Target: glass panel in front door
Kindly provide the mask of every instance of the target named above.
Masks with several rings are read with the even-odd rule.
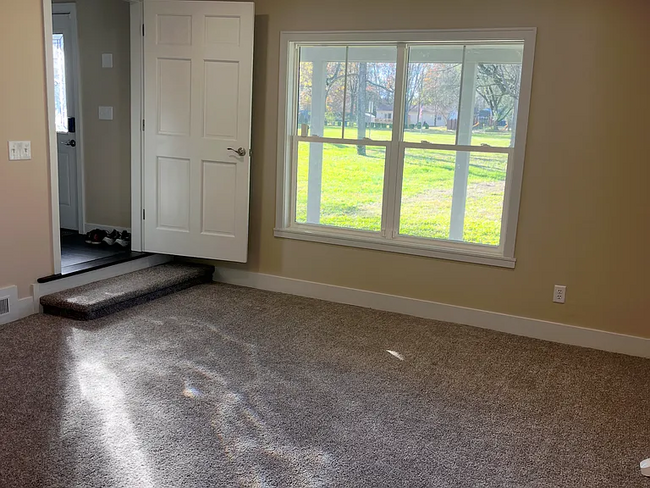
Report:
[[[55,101],[55,120],[57,133],[68,133],[68,117],[67,108],[66,75],[64,41],[64,35],[60,33],[54,33],[53,38],[54,81]]]

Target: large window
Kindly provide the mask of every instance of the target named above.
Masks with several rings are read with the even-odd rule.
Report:
[[[278,206],[276,236],[514,267],[514,249],[530,91],[535,33],[534,29],[497,31],[454,31],[363,33],[284,33],[281,72],[279,151]]]

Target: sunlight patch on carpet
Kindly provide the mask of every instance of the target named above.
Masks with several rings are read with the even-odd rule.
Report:
[[[98,419],[101,423],[103,432],[102,438],[103,447],[113,460],[115,464],[111,472],[120,473],[126,483],[144,488],[155,487],[151,474],[149,465],[126,407],[126,399],[118,376],[103,364],[101,360],[80,359],[77,364],[76,374],[82,398],[90,404],[98,415]],[[76,329],[70,342],[74,352],[75,336],[79,333]]]

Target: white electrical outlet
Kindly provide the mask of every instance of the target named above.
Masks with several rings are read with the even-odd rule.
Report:
[[[9,141],[8,144],[9,156],[9,160],[13,161],[18,160],[31,160],[31,141]]]
[[[566,286],[564,285],[555,285],[554,288],[553,298],[553,302],[562,304],[565,303],[566,293]]]

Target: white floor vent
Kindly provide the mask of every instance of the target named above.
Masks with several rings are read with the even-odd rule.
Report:
[[[18,291],[16,286],[8,286],[10,287],[0,288],[0,325],[2,325],[27,316],[34,313],[34,302],[32,297],[28,297],[21,299],[18,298]]]

